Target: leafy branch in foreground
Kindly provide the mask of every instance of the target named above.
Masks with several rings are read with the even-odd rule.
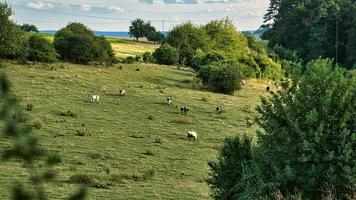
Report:
[[[32,127],[28,124],[24,115],[21,111],[18,105],[18,102],[15,97],[11,94],[9,82],[4,74],[0,74],[0,120],[3,120],[5,124],[2,136],[13,141],[13,145],[1,155],[2,160],[8,160],[12,158],[18,158],[23,162],[24,168],[28,171],[30,184],[32,185],[32,191],[25,191],[24,184],[17,183],[14,187],[12,199],[27,200],[33,199],[44,200],[48,199],[45,192],[44,183],[53,179],[56,174],[52,167],[61,161],[60,157],[56,154],[51,153],[47,151],[40,146],[37,138],[32,135]],[[82,187],[78,192],[72,195],[69,199],[74,200],[85,199],[86,190]],[[41,165],[37,162],[41,162]],[[36,166],[42,166],[44,167],[38,167]]]

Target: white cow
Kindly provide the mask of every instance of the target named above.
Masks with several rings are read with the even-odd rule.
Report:
[[[171,97],[167,97],[167,101],[168,105],[173,105],[173,98]]]
[[[100,101],[100,96],[98,95],[92,95],[90,99],[90,102],[93,103],[99,103]]]
[[[187,135],[188,140],[191,140],[192,139],[196,141],[198,138],[198,136],[196,132],[194,131],[189,131],[188,130]]]
[[[120,89],[118,93],[120,97],[121,96],[127,96],[127,93],[125,89],[120,90],[122,89]]]

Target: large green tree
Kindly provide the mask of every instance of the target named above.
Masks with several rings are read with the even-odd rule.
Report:
[[[347,34],[352,22],[352,8],[355,7],[355,2],[351,0],[327,0],[321,1],[299,0],[271,0],[269,8],[265,16],[265,22],[263,26],[268,30],[263,34],[263,38],[270,41],[269,46],[273,47],[276,45],[280,45],[288,49],[295,50],[306,62],[321,57],[328,58],[332,58],[340,64],[346,64],[346,54]]]
[[[146,28],[148,27],[142,19],[135,19],[135,20],[131,22],[131,26],[129,28],[129,33],[131,37],[135,37],[136,39],[136,41],[137,43],[140,37],[144,37],[147,32]]]
[[[25,34],[18,25],[15,24],[10,18],[13,13],[11,9],[7,4],[7,3],[0,2],[0,58],[21,58],[19,57],[26,58],[27,56],[27,39]]]
[[[208,49],[208,39],[207,35],[205,31],[199,27],[194,25],[190,21],[177,26],[172,29],[169,33],[167,37],[167,43],[178,50],[179,54],[179,63],[185,65],[191,66],[193,62],[193,57],[196,51],[196,50],[200,49],[204,51]]]

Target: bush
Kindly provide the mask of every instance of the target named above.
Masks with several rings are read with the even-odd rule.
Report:
[[[257,135],[257,145],[251,148],[241,141],[225,142],[217,162],[210,164],[212,171],[209,183],[216,199],[256,199],[265,198],[272,199],[274,194],[287,195],[301,194],[301,199],[322,199],[325,187],[334,188],[336,199],[347,199],[347,195],[354,193],[355,180],[356,156],[355,151],[356,147],[355,136],[356,125],[355,121],[356,111],[355,107],[356,101],[356,78],[348,75],[340,68],[333,65],[331,60],[317,60],[309,63],[304,74],[299,77],[295,77],[291,86],[277,93],[272,94],[272,97],[262,99],[262,104],[258,109],[260,116],[257,121],[261,128]]]
[[[244,170],[250,164],[250,160],[252,160],[251,139],[246,137],[242,138],[225,139],[224,145],[220,151],[217,161],[208,163],[212,171],[208,183],[212,189],[214,199],[222,199],[226,200],[231,199],[238,199],[236,195],[240,193],[240,188],[236,186],[242,178]]]
[[[142,56],[142,58],[143,62],[148,63],[155,63],[156,62],[154,57],[153,57],[152,53],[148,52],[145,52]]]
[[[216,92],[222,92],[220,93],[230,94],[234,92],[236,90],[241,88],[240,82],[243,78],[243,76],[241,72],[242,70],[245,66],[241,64],[232,62],[217,62],[201,68],[198,75],[202,80],[203,84],[207,85],[210,89]]]
[[[154,120],[154,116],[151,114],[149,114],[147,118],[150,120]]]
[[[51,42],[42,36],[35,34],[37,35],[34,35],[30,36],[28,43],[29,43],[29,49],[28,60],[33,61],[44,62],[51,63],[57,60],[57,54]]]
[[[154,179],[154,178],[156,175],[156,171],[153,169],[149,169],[145,171],[142,176],[143,180],[145,180],[145,181]]]
[[[75,111],[67,110],[69,111],[62,111],[59,113],[61,117],[62,116],[67,116],[75,118],[77,117],[77,113],[73,112]]]
[[[178,53],[176,49],[167,44],[164,44],[154,51],[153,56],[156,60],[158,64],[173,65],[177,63],[178,61]]]
[[[125,58],[122,62],[123,63],[128,64],[132,64],[136,61],[135,57],[131,56],[129,56]]]
[[[93,32],[88,28],[84,25],[79,23],[72,23],[57,32],[54,38],[54,46],[60,55],[63,60],[70,61],[76,63],[87,64],[94,61],[97,62],[113,63],[116,62],[115,56],[111,46],[109,42],[103,37],[99,37],[95,36]]]
[[[26,110],[30,112],[33,110],[33,104],[30,103],[26,105]]]
[[[37,129],[41,129],[42,127],[42,123],[40,121],[36,121],[35,123],[34,121],[33,127]]]

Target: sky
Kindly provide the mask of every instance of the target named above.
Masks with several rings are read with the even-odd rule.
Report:
[[[263,22],[263,17],[269,5],[269,0],[5,0],[12,8],[15,14],[11,17],[19,24],[28,23],[36,25],[41,30],[57,30],[65,26],[70,22],[80,22],[85,24],[95,31],[127,31],[131,21],[137,18],[141,18],[148,21],[160,31],[168,31],[173,27],[178,24],[188,21],[198,25],[205,24],[212,20],[228,17],[233,20],[238,30],[257,30]]]

